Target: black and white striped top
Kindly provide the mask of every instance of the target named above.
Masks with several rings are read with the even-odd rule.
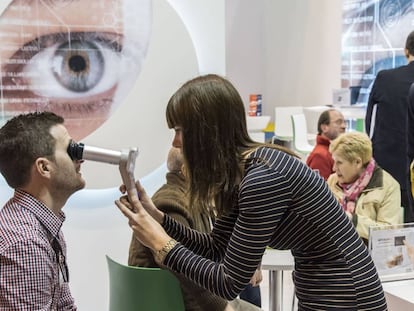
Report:
[[[185,227],[166,216],[164,226],[168,233],[180,243],[167,255],[164,264],[173,270],[184,274],[189,278],[216,294],[228,299],[234,299],[249,281],[260,261],[267,245],[277,249],[291,249],[296,262],[293,277],[300,310],[387,310],[382,287],[370,255],[348,218],[329,190],[324,180],[299,160],[278,150],[260,146],[249,158],[244,176],[239,187],[238,199],[231,214],[216,220],[212,234],[201,234]]]

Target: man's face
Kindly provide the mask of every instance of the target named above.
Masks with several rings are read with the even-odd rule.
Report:
[[[53,170],[51,173],[51,186],[55,189],[54,193],[69,196],[75,192],[85,187],[85,181],[82,177],[80,170],[81,164],[84,160],[72,160],[67,152],[67,148],[71,138],[63,125],[56,125],[51,128],[50,133],[56,139],[55,160],[51,162],[51,169]]]
[[[332,140],[336,138],[341,134],[345,132],[346,128],[346,125],[344,117],[339,111],[334,110],[329,112],[330,116],[330,123],[326,125],[326,124],[322,126],[322,134],[328,138],[328,139]]]

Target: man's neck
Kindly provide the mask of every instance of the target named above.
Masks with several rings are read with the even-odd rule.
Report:
[[[323,133],[319,135],[325,139],[330,141],[331,139],[324,134]]]
[[[54,214],[59,215],[63,207],[67,200],[67,196],[66,198],[61,198],[57,199],[51,194],[47,188],[43,187],[33,187],[28,186],[20,188],[34,197],[38,200],[44,203]]]

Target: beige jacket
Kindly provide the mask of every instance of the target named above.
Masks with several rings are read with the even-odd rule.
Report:
[[[369,183],[361,193],[357,199],[355,211],[352,220],[359,235],[367,242],[369,234],[369,226],[376,226],[396,224],[402,223],[401,195],[399,183],[388,173],[378,166],[376,166],[371,179]],[[328,185],[336,198],[340,201],[343,195],[343,191],[338,182],[337,176],[334,172],[327,180]]]

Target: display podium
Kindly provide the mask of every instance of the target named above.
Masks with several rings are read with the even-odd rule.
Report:
[[[383,286],[388,306],[388,310],[393,311],[410,310],[414,310],[414,223],[408,223],[405,224],[370,227],[369,242],[368,247],[376,267]]]

